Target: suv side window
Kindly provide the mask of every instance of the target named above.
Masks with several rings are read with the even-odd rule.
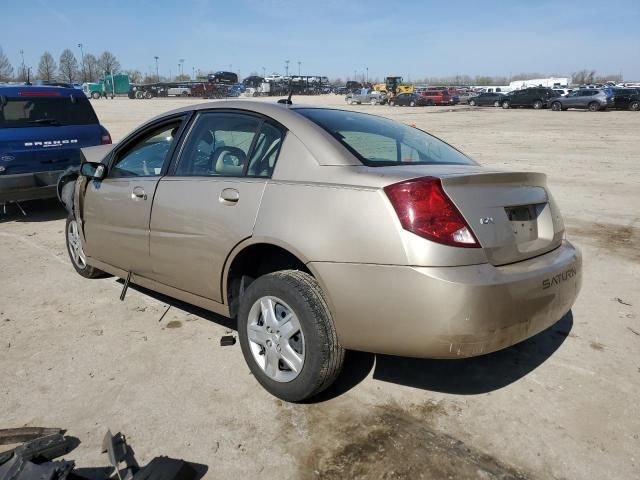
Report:
[[[155,128],[146,134],[142,138],[134,139],[131,144],[125,146],[123,150],[118,153],[108,175],[111,178],[118,178],[148,176],[160,176],[169,151],[175,140],[175,137],[181,125],[182,119]]]
[[[240,113],[216,112],[206,112],[199,115],[185,143],[175,172],[175,176],[243,176],[256,133],[262,122],[260,118]]]

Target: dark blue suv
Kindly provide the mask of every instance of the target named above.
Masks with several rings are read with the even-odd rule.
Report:
[[[59,176],[70,166],[80,166],[80,148],[111,143],[110,134],[99,123],[93,108],[83,92],[76,89],[54,86],[21,86],[0,86],[0,204],[43,198],[56,197],[56,184]]]

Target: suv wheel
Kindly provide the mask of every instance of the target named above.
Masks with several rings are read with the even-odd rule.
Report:
[[[503,101],[502,104],[502,108],[504,109],[508,109],[510,108],[510,104],[509,101]]]
[[[500,105],[499,99],[498,101],[497,99],[494,103],[494,107],[499,107]]]
[[[102,271],[88,265],[82,247],[77,221],[71,213],[68,217],[66,222],[65,235],[67,250],[73,266],[77,273],[86,278],[97,278],[104,277],[106,274]]]
[[[410,107],[414,107],[416,106],[416,102],[412,100],[413,101],[410,101],[409,105]]]
[[[285,401],[301,401],[316,395],[332,384],[340,372],[343,364],[345,351],[338,343],[336,332],[325,297],[317,281],[309,274],[295,270],[286,270],[263,275],[250,284],[242,297],[238,317],[238,333],[243,355],[252,373],[261,385],[271,394]]]
[[[476,101],[474,99],[470,99],[468,103],[469,103],[470,106],[476,106]]]
[[[536,100],[535,102],[534,100],[533,107],[535,109],[542,109],[543,107],[543,102],[540,100]]]
[[[634,101],[629,104],[629,109],[633,111],[639,111],[640,109],[640,102],[638,101]]]
[[[551,109],[554,111],[561,111],[562,109],[561,103],[557,101],[551,104]]]
[[[600,104],[597,102],[591,102],[588,106],[589,111],[594,112],[598,112],[600,109]]]

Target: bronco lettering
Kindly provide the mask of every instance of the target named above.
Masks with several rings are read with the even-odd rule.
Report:
[[[575,267],[570,268],[570,269],[560,273],[550,278],[544,279],[542,283],[543,289],[547,289],[554,285],[557,285],[571,278],[576,275],[576,271]]]

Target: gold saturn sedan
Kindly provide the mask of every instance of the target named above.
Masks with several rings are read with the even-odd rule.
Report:
[[[581,286],[581,253],[565,239],[563,220],[542,173],[502,172],[484,168],[453,147],[423,131],[377,116],[334,109],[238,100],[206,103],[174,110],[144,124],[117,144],[84,149],[79,173],[70,172],[59,181],[59,195],[69,211],[65,236],[72,264],[79,274],[90,279],[110,274],[237,320],[238,337],[249,369],[266,390],[285,401],[299,401],[320,393],[338,377],[347,349],[415,357],[456,359],[489,353],[513,345],[553,325],[571,309]]]

